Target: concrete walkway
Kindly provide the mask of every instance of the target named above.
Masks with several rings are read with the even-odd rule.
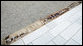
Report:
[[[39,17],[43,18],[48,15],[53,13],[61,9],[62,9],[67,6],[73,2],[76,2],[74,1],[1,1],[1,38],[5,38],[4,37],[17,31],[17,30],[21,30],[19,29],[23,28],[28,25],[39,19],[41,18]]]
[[[82,4],[78,5],[80,6],[77,6],[69,11],[65,13],[61,16],[56,19],[55,19],[52,21],[48,23],[40,28],[29,34],[18,40],[11,44],[12,45],[82,45]]]

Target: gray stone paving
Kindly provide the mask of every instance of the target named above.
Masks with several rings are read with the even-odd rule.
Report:
[[[8,35],[15,32],[20,29],[23,28],[28,25],[41,18],[43,18],[48,15],[53,13],[61,9],[62,9],[67,6],[73,2],[76,2],[74,1],[1,1],[1,38],[3,38]]]

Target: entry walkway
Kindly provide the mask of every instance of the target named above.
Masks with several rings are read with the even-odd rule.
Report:
[[[58,18],[50,22],[42,27],[31,33],[27,35],[13,43],[10,45],[82,45],[82,4],[81,4],[77,6],[64,14]]]

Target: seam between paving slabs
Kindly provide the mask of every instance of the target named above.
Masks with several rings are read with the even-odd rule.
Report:
[[[76,33],[78,33],[80,29],[78,29],[78,30],[74,35],[64,43],[64,45],[69,41],[71,41],[69,40],[73,38],[72,37],[74,37]]]

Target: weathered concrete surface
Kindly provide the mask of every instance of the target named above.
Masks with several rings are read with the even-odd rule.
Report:
[[[46,16],[59,10],[62,9],[67,6],[73,2],[76,2],[74,1],[1,1],[1,38],[3,38],[8,35],[15,32],[16,31],[22,28],[23,28],[28,25],[39,19],[41,18],[39,17],[44,18]]]
[[[65,13],[56,19],[55,19],[52,21],[48,23],[40,28],[29,34],[16,41],[15,42],[10,44],[11,45],[50,45],[48,44],[53,45],[82,45],[82,4],[79,5],[75,7],[69,11]]]

